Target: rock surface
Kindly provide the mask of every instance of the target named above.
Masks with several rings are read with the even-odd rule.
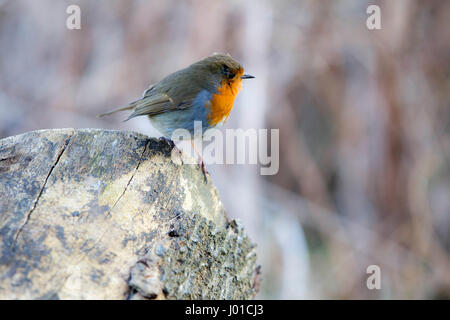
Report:
[[[255,247],[235,221],[228,221],[216,190],[209,179],[206,184],[201,170],[195,165],[179,164],[171,159],[171,147],[167,142],[128,132],[87,129],[56,129],[31,132],[0,140],[0,299],[134,299],[138,298],[161,299],[248,299],[255,295],[254,281],[257,275]]]

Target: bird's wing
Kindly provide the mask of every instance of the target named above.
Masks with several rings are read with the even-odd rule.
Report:
[[[133,102],[126,106],[112,111],[102,115],[100,117],[124,110],[133,110],[133,112],[125,121],[135,117],[144,115],[153,116],[163,113],[186,109],[190,108],[199,93],[207,88],[199,85],[197,80],[192,78],[192,75],[185,70],[187,69],[182,69],[166,77],[158,83],[149,87],[144,93],[142,98]],[[173,84],[183,83],[183,86],[177,85],[179,86]],[[212,88],[214,87],[212,84],[206,83]]]
[[[190,95],[186,96],[183,101],[176,101],[170,97],[168,93],[158,91],[149,89],[145,93],[143,98],[132,103],[134,107],[133,113],[128,117],[125,121],[135,117],[145,115],[150,116],[154,116],[159,114],[173,111],[186,109],[191,106],[191,99]]]
[[[157,93],[153,92],[149,94],[146,93],[143,98],[132,103],[134,106],[133,112],[125,121],[138,116],[145,115],[152,116],[169,111],[169,110],[174,108],[174,104],[172,99],[168,95],[164,93]]]
[[[113,114],[117,112],[133,109],[133,113],[124,121],[126,121],[134,117],[147,114],[150,115],[154,115],[163,112],[164,109],[168,107],[172,104],[170,97],[164,94],[153,94],[149,95],[148,92],[153,88],[150,88],[145,92],[144,97],[131,103],[126,106],[118,108],[106,113],[96,116],[99,118]]]
[[[148,89],[145,90],[143,94],[143,98],[148,97],[151,93],[155,86],[156,85],[150,85]]]
[[[154,87],[154,85],[151,85],[144,93],[142,98],[133,102],[132,102],[127,105],[113,110],[106,113],[101,114],[96,117],[101,118],[105,116],[108,116],[121,111],[130,110],[135,108],[141,103],[143,99],[147,97],[151,94],[152,90]]]

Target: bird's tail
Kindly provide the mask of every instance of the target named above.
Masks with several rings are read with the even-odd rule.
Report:
[[[117,112],[128,110],[135,108],[140,100],[136,100],[138,101],[135,101],[126,106],[118,108],[109,112],[98,115],[97,114],[97,118],[102,118],[102,117],[111,115]]]

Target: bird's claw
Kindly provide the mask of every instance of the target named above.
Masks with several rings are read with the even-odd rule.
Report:
[[[207,175],[209,174],[208,171],[207,171],[204,163],[202,159],[200,164],[199,162],[199,167],[201,168],[206,184],[207,182]]]

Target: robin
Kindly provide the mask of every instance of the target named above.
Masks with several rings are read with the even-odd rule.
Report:
[[[245,74],[242,66],[228,54],[219,54],[215,53],[185,68],[175,72],[167,76],[159,82],[149,87],[144,93],[142,98],[126,106],[98,116],[101,117],[125,110],[132,110],[126,121],[138,116],[148,116],[155,128],[160,131],[173,147],[174,145],[170,138],[175,129],[182,128],[188,130],[193,138],[194,130],[194,121],[201,121],[203,132],[225,121],[231,112],[235,98],[242,87],[242,80],[254,78],[253,76]],[[206,171],[202,160],[201,166],[206,179]]]

